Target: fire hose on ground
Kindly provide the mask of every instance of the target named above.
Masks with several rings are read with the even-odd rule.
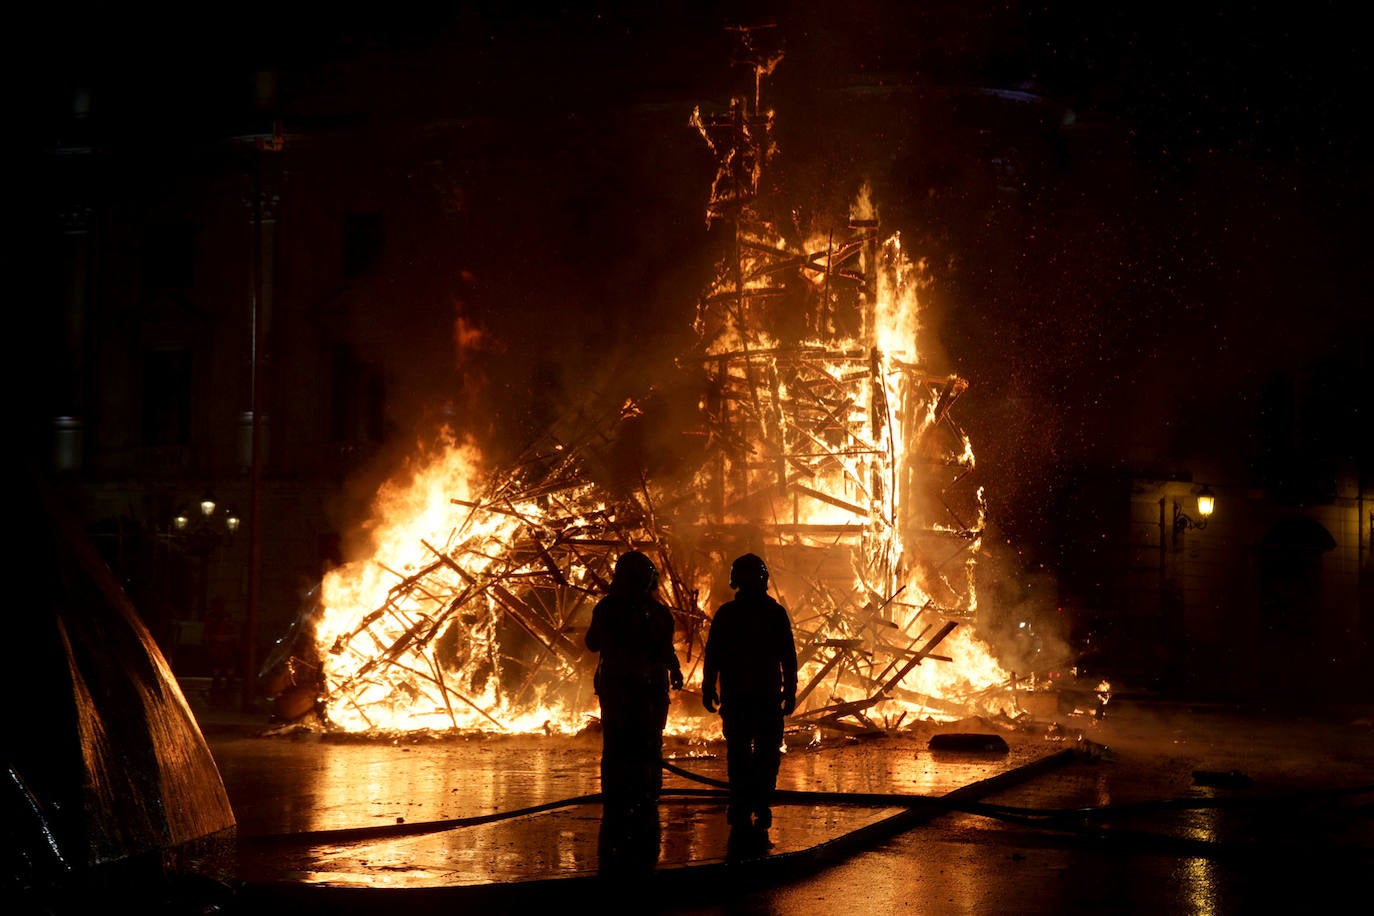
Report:
[[[880,841],[947,813],[964,813],[1022,826],[1070,834],[1093,841],[1198,856],[1219,856],[1233,849],[1229,844],[1104,827],[1112,820],[1164,811],[1258,807],[1279,804],[1333,803],[1343,798],[1374,794],[1374,784],[1266,795],[1172,798],[1124,804],[1066,808],[1025,807],[981,802],[976,799],[1085,756],[1083,750],[1068,749],[940,796],[902,794],[796,790],[776,790],[773,801],[780,805],[839,805],[902,809],[897,813],[824,845],[828,854],[847,854],[856,847]],[[240,843],[293,843],[304,844],[361,842],[432,833],[506,821],[565,808],[603,802],[602,793],[592,793],[486,815],[380,826],[240,837]],[[722,803],[728,796],[728,782],[691,772],[665,759],[661,762],[665,771],[712,788],[663,789],[660,797],[665,801]],[[1371,804],[1366,802],[1358,810],[1367,816]]]

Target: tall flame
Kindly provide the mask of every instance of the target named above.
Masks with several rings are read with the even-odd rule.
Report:
[[[704,296],[696,318],[697,348],[679,361],[703,379],[698,436],[708,444],[687,486],[645,478],[638,487],[611,490],[596,480],[621,423],[639,413],[634,401],[610,424],[537,444],[514,468],[486,469],[476,448],[451,436],[377,493],[370,558],[330,571],[320,586],[313,633],[324,713],[331,726],[348,730],[577,730],[597,711],[589,677],[595,660],[579,640],[619,552],[636,547],[652,554],[665,574],[663,598],[677,616],[679,648],[693,682],[722,571],[739,551],[758,550],[769,560],[774,590],[792,614],[802,665],[797,723],[845,731],[891,725],[911,716],[954,716],[981,708],[1010,677],[966,626],[977,610],[973,574],[986,512],[983,492],[965,483],[974,466],[972,444],[951,418],[951,408],[968,383],[923,369],[918,348],[922,264],[910,260],[897,233],[882,240],[870,188],[862,187],[843,226],[789,240],[759,213],[758,178],[772,151],[772,113],[758,114],[757,94],[718,118],[692,117],[719,161],[707,219],[734,219],[737,241]],[[673,731],[701,730],[711,722],[675,712]],[[760,63],[760,80],[778,64],[772,55]]]

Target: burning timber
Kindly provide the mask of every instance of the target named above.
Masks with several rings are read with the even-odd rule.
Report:
[[[924,369],[917,350],[919,273],[894,234],[884,240],[875,210],[862,193],[846,218],[803,232],[776,202],[761,198],[759,180],[773,153],[772,114],[760,108],[761,87],[781,56],[755,52],[742,32],[755,64],[755,95],[734,100],[726,112],[691,117],[717,161],[706,217],[729,227],[730,246],[697,309],[694,345],[677,360],[695,395],[692,419],[676,433],[688,471],[650,471],[636,442],[646,426],[662,420],[652,397],[628,400],[614,416],[566,418],[508,469],[485,473],[472,450],[456,443],[389,493],[373,559],[333,571],[320,586],[318,605],[286,653],[290,679],[331,727],[352,731],[430,730],[577,731],[598,709],[590,681],[596,657],[584,650],[582,635],[621,551],[641,549],[657,562],[690,686],[697,683],[710,610],[726,598],[720,581],[733,556],[752,550],[768,559],[774,591],[792,614],[802,668],[795,726],[849,734],[897,727],[909,716],[950,716],[984,711],[1009,677],[969,630],[976,608],[973,574],[983,522],[982,492],[971,485],[974,455],[953,411],[968,382]],[[691,702],[675,705],[670,730],[699,733],[718,726]]]

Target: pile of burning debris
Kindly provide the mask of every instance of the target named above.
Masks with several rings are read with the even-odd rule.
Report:
[[[697,310],[695,344],[677,363],[690,381],[691,421],[674,431],[688,472],[654,472],[642,461],[645,430],[662,419],[658,394],[628,401],[612,417],[566,419],[504,471],[484,470],[475,448],[453,439],[377,497],[374,556],[329,572],[315,593],[312,608],[269,661],[270,689],[282,719],[315,714],[327,728],[349,731],[579,731],[597,712],[590,680],[595,661],[580,639],[620,552],[641,549],[659,565],[664,601],[673,610],[689,688],[698,680],[709,610],[725,599],[720,580],[732,557],[750,550],[768,558],[774,591],[792,615],[802,669],[795,726],[839,733],[873,733],[919,718],[1005,712],[1010,677],[974,633],[974,571],[984,518],[983,494],[972,484],[973,448],[952,414],[967,381],[924,368],[916,344],[921,272],[902,249],[900,235],[883,237],[876,212],[864,192],[845,217],[804,232],[759,193],[760,177],[774,152],[772,113],[761,106],[762,84],[780,60],[746,30],[739,34],[755,74],[753,98],[739,97],[723,113],[691,115],[717,162],[707,218],[733,226],[731,244]],[[718,725],[679,704],[668,728],[694,734]]]

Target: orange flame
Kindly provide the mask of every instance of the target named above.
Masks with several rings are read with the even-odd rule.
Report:
[[[633,547],[654,551],[666,574],[664,598],[678,618],[679,649],[693,682],[711,610],[713,584],[731,549],[746,543],[768,554],[775,592],[792,613],[801,662],[798,724],[845,729],[997,710],[1009,675],[965,624],[978,609],[974,575],[985,514],[984,491],[958,487],[975,466],[972,445],[949,415],[966,382],[921,368],[918,340],[924,265],[909,258],[898,234],[880,241],[870,188],[863,187],[850,210],[848,228],[792,242],[749,210],[771,147],[772,113],[760,116],[738,99],[725,119],[692,118],[720,162],[707,219],[737,214],[738,262],[723,266],[697,314],[698,358],[709,383],[700,414],[711,449],[686,495],[648,479],[636,495],[608,495],[586,471],[598,437],[548,446],[514,469],[491,471],[473,445],[451,437],[376,495],[370,558],[330,571],[322,584],[315,632],[327,720],[345,730],[484,730],[568,732],[579,730],[598,709],[589,685],[593,658],[579,640],[618,552]],[[793,294],[792,275],[805,279],[805,319],[787,334],[777,330],[776,309]],[[704,734],[717,726],[676,703],[668,730]],[[454,343],[470,346],[477,338],[459,316]]]

